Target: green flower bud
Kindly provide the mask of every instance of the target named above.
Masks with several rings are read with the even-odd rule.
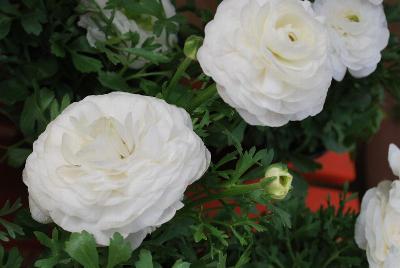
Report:
[[[265,186],[265,191],[274,199],[281,200],[285,198],[292,187],[291,184],[292,184],[293,176],[289,173],[288,169],[285,165],[279,164],[274,164],[269,167],[266,172],[264,181],[267,182]],[[273,179],[273,181],[270,180]]]
[[[193,60],[196,60],[197,53],[203,42],[203,38],[198,36],[193,35],[189,37],[188,37],[185,42],[183,51],[184,51],[185,56]]]

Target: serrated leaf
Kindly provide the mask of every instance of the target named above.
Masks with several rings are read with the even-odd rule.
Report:
[[[203,240],[207,240],[207,237],[204,232],[204,227],[201,223],[200,225],[192,227],[192,229],[194,229],[193,237],[196,243],[197,243]]]
[[[153,264],[151,252],[147,250],[142,249],[139,254],[139,259],[136,263],[135,261],[135,267],[138,268],[153,268]]]
[[[44,268],[52,268],[54,267],[61,262],[62,254],[63,243],[59,241],[59,234],[57,228],[54,228],[52,233],[52,237],[50,239],[46,234],[39,232],[34,232],[34,234],[40,243],[45,246],[51,249],[51,255],[47,258],[38,260],[34,263],[35,267]]]
[[[96,242],[93,236],[84,230],[82,233],[72,233],[69,240],[65,244],[65,250],[71,257],[82,265],[86,268],[99,268],[99,258],[98,253],[96,247]]]
[[[77,70],[78,70],[83,73],[99,72],[103,66],[101,62],[98,59],[74,52],[71,53],[73,63]]]
[[[112,268],[118,265],[127,261],[128,261],[131,256],[132,252],[132,249],[130,243],[124,240],[124,239],[119,233],[115,233],[113,237],[110,242],[108,255],[108,259],[107,268]]]
[[[23,228],[18,225],[14,223],[10,222],[0,218],[0,225],[1,225],[5,228],[8,233],[8,234],[11,238],[15,239],[17,234],[22,235],[24,235]]]
[[[17,248],[13,248],[9,251],[7,255],[6,260],[4,260],[4,252],[3,248],[0,244],[0,255],[2,255],[3,256],[0,260],[0,267],[9,268],[17,268],[21,267],[23,260],[23,259],[20,253]]]

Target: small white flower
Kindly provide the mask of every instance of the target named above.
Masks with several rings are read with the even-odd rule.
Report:
[[[334,72],[334,77],[336,81],[341,81],[345,75],[347,68],[354,77],[359,78],[367,76],[374,72],[381,59],[381,51],[387,46],[389,38],[389,32],[386,19],[382,5],[374,5],[366,0],[316,0],[313,6],[316,13],[324,17],[329,33],[331,41],[331,61]]]
[[[361,212],[357,220],[355,230],[355,240],[360,248],[366,250],[368,261],[371,268],[398,268],[400,257],[400,211],[398,206],[400,194],[400,181],[390,182],[392,181],[383,181],[375,188],[370,189],[365,195],[362,201]]]
[[[159,51],[168,51],[175,42],[176,44],[177,36],[175,35],[167,35],[165,29],[158,38],[154,33],[153,28],[154,24],[157,19],[148,15],[144,15],[139,19],[136,20],[130,19],[120,10],[116,10],[114,16],[112,23],[116,30],[121,34],[125,34],[130,32],[139,34],[139,42],[136,47],[141,47],[148,38],[155,38],[155,43],[161,45]],[[79,20],[78,25],[86,29],[87,29],[87,40],[91,46],[95,47],[97,41],[105,41],[106,39],[105,33],[100,28],[106,26],[98,12],[83,14]],[[107,19],[111,18],[113,13],[112,10],[105,9],[108,0],[94,0],[96,6],[93,7],[93,0],[87,1],[89,0],[81,0],[86,6],[94,8],[100,8],[100,10]],[[176,13],[175,8],[169,0],[161,0],[161,3],[167,18],[173,17]],[[137,59],[131,64],[131,68],[138,69],[144,66],[147,62],[142,59]]]
[[[400,177],[400,150],[396,145],[392,144],[390,144],[389,149],[388,157],[390,168],[391,166],[392,171],[396,176]]]
[[[332,72],[329,64],[328,55],[329,42],[326,30],[312,11],[310,2],[294,0],[224,0],[219,6],[213,20],[206,26],[204,42],[198,53],[198,59],[204,72],[215,80],[220,95],[224,101],[236,109],[246,122],[252,125],[260,125],[276,127],[284,125],[290,121],[299,120],[318,114],[322,110],[326,96],[332,77]]]
[[[23,175],[24,183],[28,186],[30,207],[33,218],[42,223],[53,221],[68,232],[79,232],[85,230],[93,234],[99,245],[108,245],[110,237],[116,232],[131,241],[133,248],[138,247],[148,233],[172,218],[177,210],[183,207],[182,200],[184,192],[188,185],[199,179],[209,166],[210,154],[200,138],[193,131],[190,116],[182,109],[155,98],[125,93],[112,93],[107,95],[97,96],[90,96],[79,102],[71,105],[48,126],[33,145],[33,153],[28,157]]]

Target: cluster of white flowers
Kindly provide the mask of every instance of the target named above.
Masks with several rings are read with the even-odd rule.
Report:
[[[216,81],[219,95],[231,106],[250,124],[276,127],[284,125],[290,121],[303,119],[317,114],[322,110],[332,78],[342,80],[347,67],[351,74],[357,77],[363,77],[374,71],[381,57],[380,52],[388,43],[389,33],[382,5],[374,1],[374,5],[366,0],[316,0],[313,6],[309,1],[295,0],[224,0],[218,8],[214,19],[206,26],[204,43],[198,53],[198,59],[205,73]]]
[[[191,119],[187,112],[156,98],[124,93],[113,93],[101,96],[90,96],[70,106],[52,122],[34,144],[32,153],[27,160],[23,176],[24,182],[28,186],[30,207],[33,218],[44,223],[52,221],[69,232],[90,231],[99,245],[107,245],[111,236],[117,231],[131,241],[134,248],[138,247],[148,233],[172,218],[183,205],[181,201],[188,185],[199,179],[209,166],[210,154],[202,141],[193,131]],[[254,125],[281,126],[293,120],[299,120],[318,114],[322,109],[333,77],[342,80],[347,68],[356,77],[366,76],[374,71],[380,59],[381,50],[387,45],[389,34],[381,1],[353,0],[316,0],[313,6],[309,1],[293,0],[223,0],[214,18],[206,27],[204,43],[197,55],[204,72],[216,81],[219,94],[229,104],[234,107],[247,122]],[[377,265],[400,261],[400,210],[400,181],[392,183],[386,182],[366,194],[357,227],[357,241],[362,248],[366,248],[370,262]],[[148,37],[155,37],[153,30],[126,16],[122,11],[105,9],[107,0],[95,0],[97,6],[120,33],[137,32],[140,36],[139,47]],[[79,25],[87,29],[87,39],[91,46],[107,38],[100,22],[89,13],[81,16]],[[291,187],[292,175],[274,168],[267,171],[267,176],[279,177],[280,181],[272,185],[276,199],[284,198]],[[395,174],[400,176],[400,154],[397,148],[391,147],[390,162]],[[170,39],[165,32],[156,38],[163,52],[168,49]],[[176,13],[169,0],[161,0],[166,16],[171,17]],[[146,62],[139,60],[132,63],[133,68],[140,68]],[[150,25],[155,19],[150,17]]]
[[[357,220],[355,231],[355,239],[359,247],[366,250],[368,261],[371,268],[398,268],[400,263],[400,180],[390,181],[387,180],[380,183],[378,186],[367,191],[362,201],[361,212]],[[400,149],[392,144],[389,149],[389,162],[394,174],[400,176]]]
[[[86,29],[87,29],[87,40],[91,46],[95,47],[97,41],[106,41],[106,36],[103,30],[106,26],[104,19],[112,19],[112,24],[117,31],[121,34],[125,34],[130,32],[139,34],[139,39],[137,47],[141,47],[148,38],[154,38],[156,43],[160,45],[160,51],[168,51],[172,45],[176,42],[177,38],[176,35],[167,35],[167,33],[164,29],[160,36],[156,36],[153,30],[153,25],[156,20],[157,19],[149,15],[142,15],[140,20],[129,19],[122,10],[115,10],[115,14],[112,10],[106,8],[107,0],[82,0],[82,3],[87,7],[99,11],[97,12],[92,12],[82,15],[79,20],[78,25]],[[169,0],[161,0],[162,7],[167,18],[173,17],[176,13],[175,8]],[[142,59],[137,59],[129,67],[136,69],[143,67],[145,65],[146,61]]]
[[[67,231],[78,232],[85,230],[93,234],[99,245],[108,245],[110,237],[117,231],[131,242],[134,249],[138,247],[146,235],[162,224],[170,220],[183,205],[181,201],[188,185],[199,179],[209,166],[210,154],[199,137],[193,131],[190,116],[182,109],[155,98],[125,93],[112,93],[107,95],[97,96],[90,96],[81,101],[70,106],[48,126],[46,130],[34,144],[32,154],[28,157],[23,175],[24,183],[28,186],[30,207],[33,218],[42,223],[53,221]]]

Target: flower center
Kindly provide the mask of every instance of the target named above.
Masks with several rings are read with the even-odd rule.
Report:
[[[360,22],[360,17],[356,14],[352,12],[347,12],[349,13],[345,14],[345,18],[349,21],[351,22],[358,23]]]
[[[292,42],[294,42],[298,40],[298,39],[295,33],[291,32],[289,32],[288,35],[289,40]]]

